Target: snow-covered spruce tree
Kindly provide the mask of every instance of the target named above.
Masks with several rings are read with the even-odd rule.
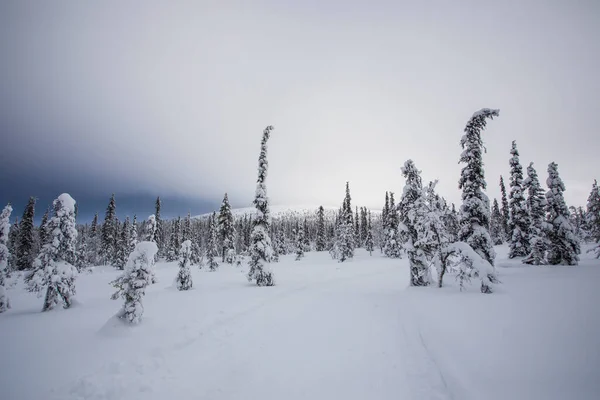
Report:
[[[332,254],[332,256],[342,262],[353,258],[354,254],[354,233],[353,214],[351,206],[351,198],[349,186],[349,181],[346,184],[346,194],[338,217],[338,221],[336,231],[336,237]]]
[[[548,246],[544,217],[545,217],[545,210],[547,203],[539,181],[537,173],[531,162],[527,169],[527,177],[524,182],[524,189],[528,191],[527,204],[528,212],[530,219],[530,253],[523,259],[523,263],[535,265],[543,265],[547,263],[545,254]]]
[[[137,244],[133,252],[129,255],[127,263],[123,274],[111,283],[117,290],[111,297],[114,301],[120,297],[125,301],[123,307],[116,316],[130,323],[135,324],[139,323],[143,314],[144,309],[142,303],[146,287],[151,284],[154,276],[153,269],[154,258],[158,249],[155,242],[142,241]]]
[[[547,203],[546,208],[547,217],[546,221],[549,225],[548,232],[549,246],[547,256],[548,263],[552,265],[578,265],[580,250],[580,245],[573,228],[569,221],[569,211],[564,199],[563,194],[565,187],[558,173],[558,165],[553,162],[548,165],[548,172],[549,176],[546,182],[549,190],[546,194],[546,199]]]
[[[256,216],[253,222],[253,227],[251,238],[249,271],[247,277],[249,281],[255,281],[258,286],[273,286],[275,283],[273,274],[269,267],[273,252],[269,235],[270,218],[269,203],[267,195],[266,179],[268,171],[267,149],[267,143],[274,126],[267,126],[263,132],[261,144],[261,150],[258,165],[258,176],[254,204],[256,208]]]
[[[102,226],[101,247],[101,255],[104,265],[114,260],[116,239],[118,232],[116,228],[117,227],[116,220],[116,206],[114,194],[112,195],[106,210],[104,222]]]
[[[225,193],[218,216],[218,229],[221,246],[220,253],[222,258],[222,262],[225,262],[231,265],[235,260],[235,249],[234,245],[235,241],[235,235],[234,220],[229,202],[227,193]]]
[[[367,211],[366,207],[361,207],[360,212],[360,242],[361,244],[366,246],[365,244],[367,236],[368,227],[367,224],[368,224],[367,219]]]
[[[410,286],[427,286],[430,284],[429,263],[433,249],[431,244],[427,237],[430,233],[425,216],[428,212],[425,208],[422,183],[419,171],[412,160],[407,160],[402,168],[403,175],[406,179],[406,182],[401,199],[399,203],[401,235],[403,242],[403,246],[406,250],[409,259],[410,267]]]
[[[53,202],[54,212],[53,216],[48,222],[48,231],[52,236],[47,244],[43,248],[33,264],[33,269],[25,277],[28,290],[40,294],[46,289],[45,299],[42,311],[47,311],[52,309],[62,301],[64,308],[69,308],[72,304],[75,293],[75,282],[78,272],[74,265],[77,239],[77,233],[74,213],[75,209],[75,201],[69,194],[63,193]]]
[[[505,232],[503,225],[503,217],[500,210],[499,205],[496,199],[494,199],[491,216],[490,225],[490,234],[492,241],[494,245],[499,245],[503,244],[503,240]]]
[[[6,289],[6,282],[8,271],[9,250],[7,246],[10,228],[11,227],[10,220],[10,216],[12,212],[12,208],[9,203],[0,214],[0,313],[7,311],[10,307],[10,301]]]
[[[216,222],[217,217],[214,211],[209,220],[208,234],[206,242],[206,253],[207,265],[210,271],[216,271],[219,265],[216,259],[219,255],[218,244],[218,234]]]
[[[187,290],[191,289],[193,285],[190,267],[192,255],[192,245],[191,240],[188,239],[183,242],[181,246],[178,265],[179,265],[179,271],[176,279],[177,289],[181,291],[182,290]]]
[[[188,211],[188,213],[183,223],[181,241],[182,239],[182,244],[187,240],[191,241],[192,237],[191,215],[191,214],[192,213]]]
[[[9,234],[8,243],[9,256],[8,263],[8,271],[12,271],[16,270],[16,250],[18,245],[19,233],[19,224],[18,217],[15,217],[15,220],[11,227]]]
[[[160,257],[165,255],[166,249],[165,238],[164,223],[161,218],[161,212],[162,202],[158,196],[155,203],[155,215],[156,229],[155,236],[153,241],[157,244],[158,251],[155,257],[155,261]]]
[[[203,257],[201,245],[201,230],[198,225],[192,227],[191,253],[191,257],[190,261],[191,265],[195,265],[202,268],[204,262]]]
[[[384,253],[387,257],[394,258],[401,258],[401,250],[402,248],[398,239],[398,231],[399,223],[398,208],[395,204],[394,194],[392,191],[389,196],[389,207],[387,219],[387,230],[386,241],[384,249]]]
[[[324,210],[323,206],[319,206],[317,213],[317,230],[316,247],[316,251],[324,251],[326,247],[326,234],[325,227]]]
[[[523,188],[523,174],[522,167],[519,160],[519,156],[516,141],[513,141],[510,153],[512,156],[510,160],[511,173],[509,201],[510,213],[509,228],[510,234],[508,258],[523,257],[529,254],[530,250],[529,235],[530,222]]]
[[[49,237],[49,233],[47,232],[46,225],[49,218],[49,209],[46,209],[45,213],[43,214],[39,229],[39,242],[41,247],[43,247],[48,241]]]
[[[596,180],[595,179],[587,201],[586,212],[586,225],[590,239],[596,243],[596,245],[592,250],[595,254],[596,258],[600,258],[600,189]]]
[[[384,234],[387,236],[388,228],[388,219],[390,207],[389,202],[389,194],[386,190],[385,197],[385,201],[384,206],[382,210],[382,226]]]
[[[295,251],[296,256],[295,260],[298,261],[304,257],[305,243],[304,232],[304,228],[303,224],[299,223],[297,223],[297,225],[295,229],[295,237],[296,253]]]
[[[511,232],[509,227],[510,217],[510,209],[509,204],[507,198],[507,193],[503,178],[504,177],[500,176],[501,203],[501,212],[503,217],[504,239],[507,241],[509,241],[511,237]]]
[[[358,210],[358,206],[356,206],[356,210],[354,216],[354,240],[355,248],[359,248],[362,247],[362,244],[360,236],[360,216]]]
[[[130,224],[129,217],[127,217],[119,233],[118,239],[115,251],[114,267],[120,270],[123,270],[127,262],[130,253],[129,249],[130,241],[129,235],[130,231]]]
[[[144,241],[152,242],[156,243],[157,224],[155,215],[150,215],[148,218],[145,228],[144,239]]]
[[[168,247],[166,256],[166,260],[170,262],[178,260],[179,256],[179,252],[181,245],[181,219],[179,216],[174,222],[172,227],[171,234]]]
[[[31,269],[32,264],[35,257],[34,250],[35,235],[34,226],[35,202],[36,202],[34,197],[30,197],[22,217],[19,228],[19,236],[16,251],[16,269],[22,271]]]
[[[482,155],[484,147],[480,132],[486,127],[486,119],[499,115],[499,110],[484,108],[474,113],[465,128],[465,132],[460,142],[463,151],[460,158],[460,163],[466,164],[461,171],[461,177],[459,181],[459,187],[462,191],[462,197],[463,203],[460,210],[460,220],[461,228],[459,232],[459,240],[466,243],[481,257],[493,267],[495,257],[495,253],[489,232],[490,214],[489,199],[483,191],[486,187]],[[493,269],[485,277],[481,277],[481,293],[492,293],[490,284],[498,281]]]
[[[374,242],[372,228],[371,212],[369,211],[368,210],[367,225],[366,235],[365,242],[365,249],[368,251],[370,256],[371,256],[374,249]]]
[[[138,240],[137,220],[137,216],[135,215],[134,215],[132,224],[131,225],[129,235],[129,240],[128,249],[127,253],[129,254],[133,251],[134,251],[135,247],[139,241]]]

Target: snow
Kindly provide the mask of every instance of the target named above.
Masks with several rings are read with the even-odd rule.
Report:
[[[299,205],[295,206],[283,205],[273,205],[269,204],[270,218],[281,218],[286,216],[299,218],[301,217],[316,218],[319,205]],[[231,208],[232,216],[240,218],[245,216],[252,217],[256,215],[256,210],[255,206],[250,207],[235,208]],[[340,206],[323,206],[324,208],[326,218],[334,218],[337,214]],[[195,218],[207,218],[211,216],[212,212],[192,217]],[[381,214],[381,210],[371,210],[373,216]]]
[[[73,213],[75,212],[75,206],[76,202],[68,193],[64,193],[60,195],[59,195],[57,199],[58,199],[66,210]]]
[[[109,299],[113,288],[108,284],[120,274],[110,267],[96,267],[93,273],[81,275],[77,280],[78,307],[41,314],[41,300],[24,290],[22,282],[9,290],[13,308],[0,316],[0,357],[3,363],[0,384],[3,399],[30,399],[93,400],[238,399],[286,400],[300,399],[441,399],[469,400],[544,399],[596,399],[600,389],[600,315],[595,308],[599,302],[600,261],[584,255],[578,267],[527,267],[518,260],[507,260],[507,246],[499,246],[496,264],[502,285],[495,285],[495,294],[481,295],[477,279],[462,293],[451,275],[445,277],[445,287],[408,288],[409,276],[407,259],[390,259],[358,249],[353,260],[339,265],[327,252],[307,252],[302,261],[294,262],[294,255],[282,256],[279,263],[271,265],[277,277],[277,286],[262,289],[246,282],[244,268],[226,265],[211,273],[193,267],[194,291],[177,291],[171,287],[178,270],[177,262],[156,264],[158,283],[148,287],[144,299],[145,317],[139,325],[128,326],[112,318],[117,304]]]

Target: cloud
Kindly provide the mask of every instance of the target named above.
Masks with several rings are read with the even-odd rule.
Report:
[[[351,2],[280,2],[242,7],[220,3],[137,2],[67,3],[49,1],[34,5],[20,2],[0,4],[0,128],[6,144],[2,170],[17,176],[24,170],[49,184],[70,183],[91,192],[155,193],[216,201],[227,191],[234,205],[248,205],[252,200],[261,132],[267,124],[276,126],[270,144],[269,194],[274,204],[338,204],[344,196],[344,181],[350,181],[355,202],[374,208],[382,206],[384,190],[402,191],[401,164],[411,157],[427,179],[440,179],[439,190],[453,202],[461,201],[457,186],[460,171],[458,142],[468,117],[480,107],[501,108],[501,115],[484,134],[489,152],[485,158],[490,197],[498,196],[497,181],[500,174],[507,175],[510,144],[516,138],[524,165],[534,160],[543,180],[548,162],[556,161],[567,186],[567,202],[583,204],[600,163],[596,154],[600,141],[593,115],[600,105],[598,5],[535,4],[473,2],[459,7],[442,2],[420,5],[398,2],[365,5]]]

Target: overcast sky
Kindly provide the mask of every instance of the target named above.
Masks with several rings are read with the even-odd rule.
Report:
[[[225,1],[4,1],[0,2],[0,66],[1,200],[23,205],[28,195],[56,197],[62,190],[76,193],[102,211],[112,191],[123,198],[152,198],[157,195],[187,200],[180,213],[205,211],[218,204],[226,190],[234,206],[248,206],[253,198],[261,133],[267,124],[276,126],[270,141],[268,191],[273,204],[339,205],[343,197],[345,181],[350,181],[354,204],[381,209],[385,190],[400,192],[404,184],[399,167],[411,157],[426,179],[440,179],[439,192],[453,202],[459,202],[459,141],[465,124],[473,112],[483,107],[500,108],[500,117],[490,122],[484,136],[488,150],[485,159],[489,198],[497,197],[499,175],[508,176],[511,141],[516,139],[524,167],[533,160],[544,182],[549,161],[556,161],[567,188],[568,205],[584,205],[594,178],[600,178],[600,134],[596,117],[600,109],[600,1],[540,1],[258,1],[233,3]]]

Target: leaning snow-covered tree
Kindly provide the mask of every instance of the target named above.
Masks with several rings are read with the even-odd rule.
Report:
[[[553,162],[548,165],[548,172],[549,176],[546,182],[549,189],[546,195],[547,204],[546,209],[547,217],[546,222],[550,225],[548,231],[549,246],[547,257],[548,263],[552,265],[577,265],[579,260],[580,248],[579,241],[569,220],[569,211],[564,199],[563,194],[565,187],[563,182],[558,173],[558,165]]]
[[[523,257],[529,254],[530,250],[529,235],[530,221],[523,189],[523,174],[522,167],[519,160],[519,153],[517,148],[516,141],[513,141],[510,153],[512,156],[509,163],[511,168],[510,190],[509,197],[510,214],[509,227],[510,234],[509,239],[509,258]]]
[[[431,281],[429,271],[429,260],[433,251],[433,247],[427,237],[431,233],[425,217],[427,211],[424,203],[422,182],[419,171],[412,160],[407,160],[402,168],[402,172],[406,180],[403,192],[398,208],[400,211],[400,236],[403,240],[403,245],[408,255],[410,267],[410,286],[425,286],[429,285]]]
[[[0,313],[7,311],[10,307],[10,301],[6,289],[6,282],[8,271],[8,265],[9,251],[7,246],[10,228],[10,216],[12,212],[12,208],[10,204],[7,204],[0,215]]]
[[[271,286],[275,285],[273,272],[270,270],[269,265],[272,258],[273,251],[269,234],[270,218],[269,203],[267,195],[266,179],[268,171],[267,143],[274,126],[267,126],[263,132],[261,144],[261,150],[258,165],[258,176],[254,204],[256,208],[256,216],[253,222],[253,227],[251,237],[249,271],[247,277],[249,281],[255,281],[258,286]]]
[[[597,244],[593,250],[595,253],[596,258],[600,258],[600,189],[596,180],[595,179],[587,202],[586,223],[591,239]]]
[[[136,245],[135,249],[129,256],[128,261],[123,274],[111,283],[117,290],[111,297],[114,301],[120,297],[125,301],[123,307],[116,316],[131,323],[136,324],[140,322],[144,311],[142,300],[145,294],[145,288],[152,283],[153,275],[153,265],[155,256],[158,250],[156,243],[146,241],[142,241]]]
[[[527,202],[528,212],[530,220],[530,245],[531,249],[529,254],[523,259],[523,263],[537,265],[541,265],[546,264],[546,260],[545,255],[548,244],[544,219],[545,213],[545,208],[547,204],[543,190],[540,185],[537,173],[532,162],[527,169],[527,177],[524,182],[524,187],[528,193]]]
[[[178,261],[179,271],[176,280],[177,289],[181,291],[182,290],[187,290],[191,289],[193,285],[191,273],[190,269],[190,265],[192,256],[192,244],[190,240],[186,240],[181,244],[179,263]]]
[[[42,291],[46,288],[46,293],[42,311],[47,311],[52,309],[62,301],[64,308],[69,308],[72,304],[75,293],[75,281],[78,274],[77,269],[73,264],[75,260],[77,236],[75,217],[75,201],[69,194],[63,193],[53,203],[54,215],[48,222],[48,231],[51,236],[50,240],[43,248],[33,264],[33,269],[24,277],[29,291],[36,292],[41,295]]]
[[[145,241],[154,242],[156,243],[157,223],[155,216],[156,215],[150,215],[148,218],[145,229],[144,239]]]
[[[474,113],[465,128],[465,132],[460,142],[463,151],[460,158],[460,162],[465,164],[461,171],[461,177],[459,181],[459,187],[462,191],[462,197],[463,203],[460,210],[461,228],[459,232],[459,240],[465,242],[481,257],[487,261],[490,265],[494,266],[495,253],[489,232],[490,216],[490,209],[489,200],[484,191],[486,184],[483,163],[483,153],[484,147],[480,132],[486,127],[486,119],[499,115],[499,110],[484,108]],[[497,282],[495,271],[491,270],[485,280],[482,276],[481,285],[481,292],[486,293],[491,293],[491,287],[487,282]]]

